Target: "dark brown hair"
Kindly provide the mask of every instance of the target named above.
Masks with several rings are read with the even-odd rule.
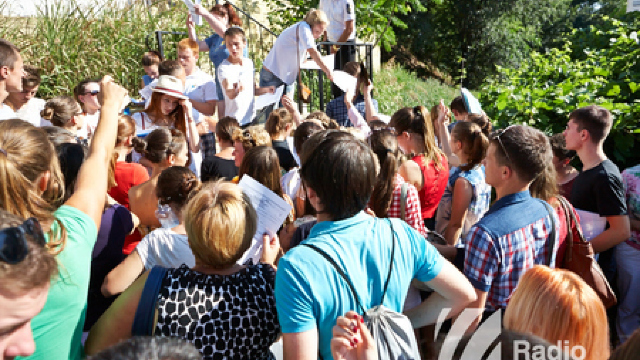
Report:
[[[183,68],[179,61],[175,60],[164,60],[159,64],[158,68],[158,72],[159,76],[165,75],[176,76],[182,71],[183,71]]]
[[[371,208],[378,217],[386,217],[393,198],[394,184],[395,176],[398,169],[400,154],[397,143],[395,132],[386,129],[372,132],[368,140],[369,145],[376,156],[380,166],[380,171],[369,202]]]
[[[18,59],[18,53],[20,52],[18,48],[10,42],[4,39],[0,39],[0,67],[8,66],[13,71],[15,63]]]
[[[84,108],[84,104],[79,100],[79,96],[85,95],[87,85],[91,83],[95,83],[100,84],[101,79],[87,79],[83,80],[77,84],[73,91],[75,100],[80,104],[83,110],[85,110]]]
[[[569,118],[575,122],[578,126],[578,130],[585,130],[589,133],[593,143],[599,143],[607,137],[612,126],[612,121],[613,121],[611,113],[605,108],[596,105],[592,105],[581,108],[575,110],[570,114]]]
[[[301,154],[303,145],[310,136],[319,131],[323,131],[323,127],[313,122],[304,122],[298,126],[294,132],[293,137],[294,148],[297,154]]]
[[[233,135],[236,130],[240,128],[238,121],[234,117],[226,116],[219,120],[216,126],[215,132],[219,142],[223,141],[225,142],[229,142],[233,143]]]
[[[227,2],[224,4],[217,4],[213,6],[210,10],[211,13],[216,13],[219,15],[227,15],[229,20],[228,22],[229,26],[241,26],[242,22],[232,5]]]
[[[570,150],[566,149],[566,141],[563,134],[559,133],[560,134],[555,134],[549,137],[550,144],[554,155],[560,160],[573,159],[576,155],[576,150]]]
[[[474,123],[480,127],[482,131],[482,132],[488,139],[491,135],[493,129],[492,124],[489,118],[486,114],[469,114],[466,121]]]
[[[33,88],[40,85],[41,79],[40,69],[34,66],[30,65],[24,65],[24,70],[26,74],[22,79],[23,89],[28,88]]]
[[[163,60],[162,56],[161,56],[160,52],[159,52],[155,50],[151,50],[151,51],[145,53],[142,58],[142,65],[145,66],[159,65]]]
[[[355,215],[367,206],[377,179],[377,162],[373,153],[366,144],[346,132],[334,130],[315,132],[304,145],[300,157],[302,164],[300,171],[303,184],[316,192],[322,207],[318,212],[326,214],[334,221],[345,219]]]
[[[281,173],[277,154],[274,149],[268,146],[257,146],[248,150],[245,154],[240,165],[238,177],[241,179],[244,175],[248,175],[274,192],[281,197],[283,197],[283,191],[280,182]]]
[[[452,132],[452,136],[456,141],[460,141],[462,145],[462,151],[468,158],[468,162],[460,166],[461,170],[466,171],[470,170],[479,165],[484,158],[489,144],[489,140],[482,131],[480,127],[474,123],[470,122],[458,122]]]
[[[462,96],[457,96],[452,100],[450,104],[450,108],[452,111],[455,110],[460,113],[468,113],[464,100]]]
[[[162,128],[154,130],[143,139],[141,138],[134,138],[133,141],[134,149],[154,164],[158,164],[164,160],[170,155],[179,153],[182,148],[187,146],[185,135],[180,130]]]
[[[520,180],[526,182],[530,182],[543,172],[548,164],[552,164],[552,154],[548,139],[545,134],[538,130],[527,126],[519,125],[515,125],[494,133],[490,142],[494,144],[496,159],[500,164],[510,166],[515,172]]]
[[[424,106],[417,106],[413,108],[407,107],[395,112],[391,118],[389,125],[393,127],[399,136],[404,132],[412,133],[422,136],[424,148],[424,165],[427,166],[431,161],[435,164],[437,168],[443,169],[442,160],[443,154],[441,150],[436,146],[433,125],[430,114]]]
[[[158,178],[156,190],[156,194],[161,204],[169,204],[175,206],[177,210],[181,210],[188,201],[194,192],[200,190],[201,184],[197,177],[191,170],[186,167],[178,166],[172,166],[162,171]]]

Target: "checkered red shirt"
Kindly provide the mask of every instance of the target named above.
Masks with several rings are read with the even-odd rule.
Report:
[[[407,184],[407,194],[405,210],[405,221],[422,235],[425,236],[426,232],[423,219],[422,219],[420,203],[418,192],[413,184]],[[401,192],[402,184],[405,183],[404,179],[398,174],[396,174],[394,182],[395,186],[393,191],[391,204],[386,217],[393,218],[401,218]]]

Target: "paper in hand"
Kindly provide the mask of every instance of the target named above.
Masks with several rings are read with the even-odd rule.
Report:
[[[340,89],[346,93],[350,92],[351,93],[355,93],[356,88],[357,84],[357,78],[345,72],[340,70],[333,71],[333,81]]]
[[[263,235],[266,233],[270,235],[275,235],[292,209],[290,205],[281,197],[248,175],[244,175],[239,183],[242,190],[248,197],[257,214],[257,229],[255,233],[250,247],[236,263],[244,265],[250,262],[257,265],[262,255]]]
[[[201,1],[202,0],[183,0],[183,1],[186,5],[191,13],[192,19],[195,24],[195,25],[200,26],[202,25],[202,21],[201,16],[196,14],[195,11],[194,4],[200,5]]]
[[[261,109],[269,105],[279,102],[282,97],[285,87],[286,86],[282,85],[277,88],[273,94],[269,93],[258,96],[255,100],[254,107],[256,109]]]
[[[313,60],[309,58],[302,63],[300,68],[302,69],[309,70],[321,70],[321,69],[317,63]],[[327,67],[327,68],[332,69],[334,68],[335,56],[334,54],[331,54],[327,55],[321,56],[322,60]]]

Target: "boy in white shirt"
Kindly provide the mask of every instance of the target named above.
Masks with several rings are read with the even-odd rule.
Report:
[[[246,40],[244,32],[240,27],[230,27],[225,33],[225,43],[230,56],[221,63],[217,70],[219,79],[224,91],[223,91],[225,106],[225,115],[235,118],[239,123],[243,127],[250,124],[255,116],[254,99],[254,95],[261,95],[275,92],[275,86],[256,87],[254,76],[255,71],[253,63],[250,59],[243,57],[243,50],[246,45]]]

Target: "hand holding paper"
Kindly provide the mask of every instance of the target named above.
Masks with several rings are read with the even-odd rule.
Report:
[[[285,88],[285,86],[281,85],[272,93],[269,92],[260,96],[256,97],[254,107],[255,105],[255,109],[260,109],[280,101]]]
[[[194,23],[199,26],[202,25],[202,21],[200,15],[197,14],[195,10],[195,6],[193,5],[199,5],[201,2],[201,0],[193,0],[195,1],[189,0],[183,0],[183,1],[188,8]]]

